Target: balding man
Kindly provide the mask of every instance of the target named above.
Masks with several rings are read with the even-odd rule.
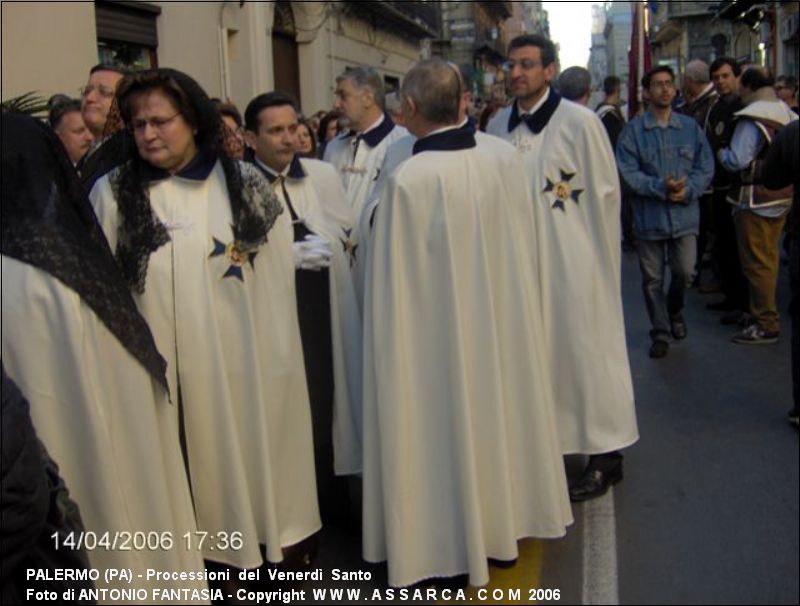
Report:
[[[537,308],[538,274],[534,264],[533,217],[521,160],[513,148],[499,140],[490,155],[477,146],[474,133],[460,126],[461,87],[456,69],[437,58],[419,63],[405,77],[401,91],[406,124],[416,138],[410,155],[389,177],[374,217],[373,244],[368,258],[364,319],[364,558],[370,562],[388,560],[389,584],[402,587],[427,578],[458,576],[476,586],[489,582],[487,558],[513,562],[517,557],[517,539],[528,536],[561,537],[571,520],[566,484],[553,417],[552,389],[543,354],[538,348],[542,312]]]
[[[562,97],[566,99],[587,107],[591,93],[591,75],[587,69],[577,66],[566,68],[559,76],[557,82],[557,88]]]
[[[373,67],[365,66],[348,70],[337,78],[334,109],[341,113],[339,121],[347,130],[328,144],[325,151],[324,160],[332,163],[341,176],[348,201],[357,219],[379,175],[386,149],[390,143],[407,134],[406,129],[396,126],[385,110],[385,94],[383,81],[379,72]]]

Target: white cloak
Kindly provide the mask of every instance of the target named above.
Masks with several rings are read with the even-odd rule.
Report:
[[[361,319],[350,269],[354,222],[351,211],[344,199],[344,193],[334,169],[328,164],[317,160],[301,159],[300,162],[308,177],[301,179],[287,178],[284,183],[296,213],[311,231],[326,238],[330,242],[333,253],[329,275],[334,383],[333,443],[334,449],[334,470],[337,475],[357,474],[362,472],[362,408],[361,404],[362,376],[362,338]],[[276,194],[283,201],[281,189],[276,187]]]
[[[396,140],[408,135],[408,131],[404,127],[396,126],[378,143],[373,147],[363,140],[358,145],[355,157],[353,155],[353,137],[343,134],[330,141],[326,147],[324,157],[325,161],[331,163],[339,174],[344,188],[347,200],[357,221],[381,172],[381,168],[387,148]]]
[[[74,291],[48,273],[10,257],[2,256],[2,358],[7,371],[30,403],[31,416],[38,435],[57,464],[72,499],[78,504],[88,536],[86,544],[91,548],[108,533],[108,539],[120,546],[116,550],[101,546],[86,550],[92,567],[101,570],[97,588],[170,589],[207,587],[205,582],[155,581],[137,577],[149,568],[167,571],[203,571],[202,553],[196,549],[194,513],[177,436],[178,430],[173,407],[165,392]],[[133,581],[105,581],[106,569],[132,569]],[[184,533],[191,533],[192,549],[187,550]],[[173,540],[170,548],[159,541],[167,536]],[[157,541],[142,549],[141,539]]]
[[[410,158],[393,172],[375,216],[372,246],[367,260],[364,337],[364,559],[374,562],[388,559],[389,584],[401,587],[429,577],[468,573],[473,586],[489,582],[487,558],[516,559],[519,537],[561,537],[572,520],[563,465],[557,442],[550,381],[537,343],[541,329],[534,296],[538,277],[530,260],[535,254],[527,232],[533,231],[530,201],[517,153],[506,144],[504,152],[490,157],[477,148],[455,152],[424,152]]]
[[[316,495],[310,411],[296,307],[290,214],[285,208],[254,258],[239,266],[243,279],[225,273],[237,266],[227,252],[215,254],[215,240],[225,246],[233,242],[232,215],[222,168],[218,162],[205,182],[174,177],[150,184],[150,203],[155,214],[168,229],[171,240],[150,255],[144,294],[133,296],[153,332],[158,348],[167,360],[170,389],[177,396],[180,383],[191,481],[199,529],[211,533],[241,531],[244,537],[243,548],[204,550],[204,557],[242,568],[253,568],[263,563],[258,544],[265,544],[268,561],[281,561],[281,548],[299,542],[321,528]],[[89,195],[112,250],[116,249],[119,214],[108,175],[97,183]],[[254,166],[241,164],[242,170],[263,179]]]
[[[371,241],[372,221],[375,210],[380,201],[389,178],[402,163],[412,156],[414,143],[418,140],[413,135],[409,134],[394,141],[387,149],[379,175],[358,220],[357,231],[357,240],[360,250],[353,268],[353,278],[360,308],[363,312],[363,300],[364,300],[366,260]],[[476,130],[475,135],[476,144],[479,149],[491,153],[494,145],[498,142],[502,148],[507,145],[502,139]]]
[[[615,159],[602,123],[592,111],[563,99],[540,134],[536,135],[522,122],[510,134],[507,127],[511,106],[501,110],[490,123],[488,132],[510,141],[521,151],[530,180],[538,229],[535,235],[542,274],[542,307],[544,315],[544,338],[553,371],[559,432],[564,453],[598,454],[623,448],[635,442],[638,436],[621,298],[620,189]]]

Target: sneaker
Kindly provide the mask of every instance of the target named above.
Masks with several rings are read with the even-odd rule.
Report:
[[[668,352],[669,346],[668,342],[663,340],[655,340],[651,345],[649,352],[649,357],[654,358],[662,358],[666,356]]]
[[[779,332],[775,331],[766,331],[756,324],[753,324],[731,338],[733,342],[739,344],[748,344],[759,345],[772,344],[777,342],[779,337]]]

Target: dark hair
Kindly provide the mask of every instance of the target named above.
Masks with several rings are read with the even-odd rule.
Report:
[[[775,85],[775,80],[767,69],[757,66],[749,67],[743,71],[740,80],[740,85],[749,88],[752,92],[765,87],[771,87]]]
[[[540,50],[543,67],[546,67],[555,62],[557,57],[556,47],[552,41],[545,37],[537,34],[526,34],[515,37],[509,44],[508,49],[509,55],[512,50],[528,46],[538,47]]]
[[[70,98],[64,95],[58,94],[52,96],[48,101],[48,123],[53,130],[57,129],[65,115],[74,112],[81,112],[81,103],[79,100]]]
[[[162,68],[132,74],[121,82],[117,95],[121,115],[126,124],[130,125],[134,100],[146,92],[159,91],[168,97],[186,121],[195,131],[195,143],[202,157],[218,159],[223,170],[233,216],[248,215],[247,206],[243,197],[243,181],[240,167],[225,151],[225,133],[220,115],[201,86],[191,77],[177,70]],[[120,229],[129,235],[127,242],[118,242],[116,256],[126,281],[136,292],[143,292],[149,254],[170,239],[166,229],[154,217],[149,201],[149,182],[147,178],[147,164],[139,155],[136,146],[131,146],[126,162],[120,167],[117,183]],[[247,228],[257,233],[261,226],[249,223]]]
[[[661,65],[655,67],[650,70],[642,77],[641,84],[644,89],[649,89],[652,78],[655,74],[660,73],[665,73],[669,74],[674,83],[675,77],[674,70],[670,67],[665,65]]]
[[[709,74],[712,75],[726,65],[730,66],[734,76],[739,77],[741,73],[741,66],[733,57],[719,57],[712,62],[709,68]]]
[[[786,75],[781,75],[776,78],[776,82],[784,82],[785,86],[797,93],[798,85],[798,80],[794,76]]]
[[[621,87],[621,82],[620,78],[612,75],[605,78],[603,82],[603,88],[604,92],[607,96],[615,93],[619,91]]]
[[[230,117],[236,123],[237,127],[242,127],[243,123],[242,117],[236,105],[229,101],[228,102],[224,102],[216,98],[211,100],[214,106],[220,115]]]
[[[291,106],[299,113],[297,100],[291,94],[280,91],[274,91],[259,95],[250,101],[245,110],[245,117],[244,122],[246,130],[257,133],[260,125],[259,120],[259,116],[263,110],[270,107]]]
[[[91,75],[97,72],[102,71],[108,71],[117,73],[123,76],[131,75],[131,70],[126,69],[122,68],[109,64],[105,64],[101,63],[96,65],[91,68],[89,74]]]
[[[318,132],[318,140],[321,145],[325,145],[326,141],[327,132],[330,122],[340,119],[340,113],[334,110],[327,113],[320,121]]]
[[[298,152],[305,156],[312,158],[317,158],[317,145],[316,134],[311,127],[308,120],[304,118],[300,118],[298,122],[299,127],[305,127],[309,134],[312,144],[312,148],[310,152]]]

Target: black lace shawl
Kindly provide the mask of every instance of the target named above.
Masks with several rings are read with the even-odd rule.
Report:
[[[267,234],[282,210],[277,198],[258,171],[229,157],[225,151],[225,129],[221,117],[201,86],[189,76],[177,70],[161,68],[139,74],[140,81],[150,80],[152,86],[158,88],[156,83],[161,79],[172,81],[182,90],[192,107],[198,156],[205,161],[218,159],[223,169],[233,220],[233,232],[239,251],[253,250],[267,241]],[[149,190],[153,174],[160,171],[141,159],[134,145],[130,147],[128,160],[108,176],[119,210],[118,242],[115,255],[127,283],[137,293],[144,293],[149,256],[169,240],[169,235],[165,227],[154,214],[150,205]],[[119,103],[127,108],[125,96],[132,94],[129,89],[119,91]],[[131,116],[121,107],[122,118],[130,120]]]
[[[111,188],[117,202],[120,219],[118,227],[118,239],[115,256],[126,282],[137,293],[144,293],[150,255],[169,241],[168,231],[151,210],[149,195],[150,176],[154,172],[153,168],[137,157],[112,172],[109,176]],[[233,233],[238,249],[244,252],[252,251],[267,242],[267,234],[282,211],[282,207],[268,183],[255,168],[248,164],[234,160],[223,153],[218,156],[224,172],[233,218]]]
[[[0,221],[2,254],[43,270],[77,293],[132,356],[167,390],[166,364],[157,349],[148,325],[137,309],[132,297],[115,264],[109,247],[74,169],[58,139],[47,127],[32,118],[3,113],[2,118],[2,216]],[[4,284],[4,288],[14,288],[9,284]]]

